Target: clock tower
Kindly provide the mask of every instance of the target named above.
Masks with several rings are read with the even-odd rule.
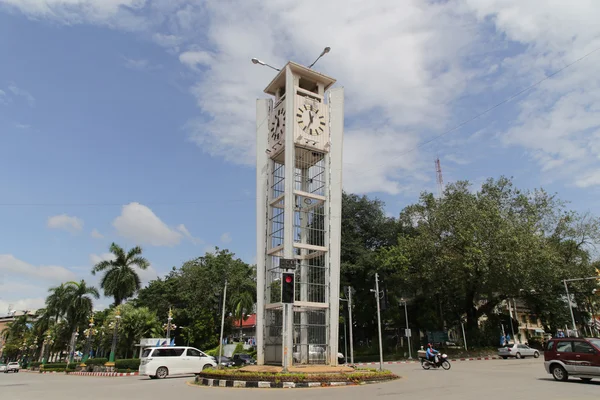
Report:
[[[342,176],[343,110],[344,96],[343,88],[330,88],[336,80],[293,62],[288,62],[268,85],[264,92],[273,98],[257,100],[257,358],[258,364],[277,364],[286,367],[299,364],[316,364],[337,365],[339,316]]]

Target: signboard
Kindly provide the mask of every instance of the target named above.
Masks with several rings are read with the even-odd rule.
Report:
[[[280,269],[295,269],[296,267],[296,260],[294,259],[288,259],[282,258],[281,257],[279,267],[280,265]]]
[[[448,335],[448,333],[443,331],[428,331],[427,334],[427,338],[430,343],[441,343],[446,342],[449,340]]]
[[[405,329],[405,336],[408,337],[412,337],[411,332],[411,330],[409,329]]]
[[[139,346],[142,347],[154,347],[163,345],[163,343],[169,344],[170,342],[171,341],[166,338],[141,338]]]

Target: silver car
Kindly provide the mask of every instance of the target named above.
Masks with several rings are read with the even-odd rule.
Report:
[[[504,359],[512,357],[519,359],[526,357],[531,357],[538,358],[540,355],[539,351],[528,346],[523,344],[510,344],[505,346],[498,349],[498,355]]]

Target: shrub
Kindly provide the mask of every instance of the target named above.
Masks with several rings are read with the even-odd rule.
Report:
[[[125,370],[122,372],[127,372],[126,369],[127,370],[136,371],[139,369],[140,363],[140,359],[119,359],[115,361],[115,368],[118,370]]]
[[[245,353],[243,343],[239,342],[238,342],[232,354],[232,355],[236,354]]]
[[[309,374],[277,373],[255,372],[242,372],[230,369],[224,370],[207,369],[199,374],[199,378],[227,379],[234,380],[253,381],[286,382],[293,382],[297,383],[308,382],[353,382],[358,383],[364,381],[375,381],[397,379],[398,376],[387,370],[381,371],[359,370],[349,373],[331,373]]]
[[[216,346],[218,347],[209,350],[205,352],[208,356],[218,357],[217,356],[219,355],[220,347],[221,346]]]
[[[91,358],[85,361],[86,366],[104,365],[109,360],[106,358]]]
[[[30,368],[37,368],[43,363],[39,362],[31,362],[30,364]]]

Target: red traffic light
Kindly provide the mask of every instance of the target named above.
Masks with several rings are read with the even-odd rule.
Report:
[[[291,275],[287,275],[285,278],[285,282],[287,283],[291,283],[293,279]]]

